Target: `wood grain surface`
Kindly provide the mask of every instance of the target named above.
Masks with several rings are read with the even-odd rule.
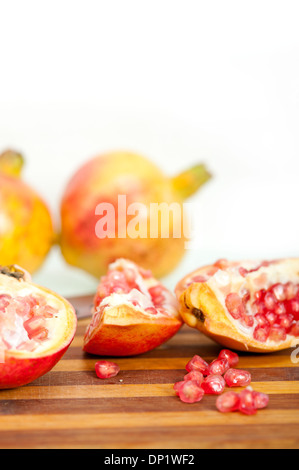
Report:
[[[213,448],[299,448],[299,368],[290,359],[291,349],[269,355],[263,355],[240,353],[239,367],[250,371],[252,375],[252,385],[255,390],[266,392],[270,395],[269,407],[253,416],[246,416],[239,413],[220,414],[215,407],[216,396],[205,396],[201,402],[193,404],[184,404],[174,394],[173,383],[182,379],[187,361],[195,354],[199,354],[209,361],[215,358],[221,347],[191,328],[184,326],[175,337],[159,348],[138,357],[112,358],[122,369],[113,379],[101,380],[96,377],[94,367],[97,357],[82,352],[83,337],[89,318],[82,318],[78,323],[77,333],[71,346],[62,359],[49,373],[28,385],[17,389],[0,391],[0,448],[92,448],[115,449],[190,449]],[[89,313],[90,297],[71,299],[79,316],[84,317]]]

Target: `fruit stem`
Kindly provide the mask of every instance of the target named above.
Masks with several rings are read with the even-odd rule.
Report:
[[[175,191],[179,193],[182,198],[185,199],[189,197],[195,193],[199,188],[209,180],[212,176],[206,168],[204,164],[197,164],[176,176],[172,178],[172,184]]]
[[[24,160],[22,155],[19,153],[13,150],[7,150],[0,154],[0,173],[3,173],[7,175],[12,176],[19,177],[21,173],[24,164]]]

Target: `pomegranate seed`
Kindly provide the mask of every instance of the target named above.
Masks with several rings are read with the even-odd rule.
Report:
[[[292,300],[287,301],[287,304],[286,309],[288,313],[292,313],[295,319],[295,320],[299,320],[299,301],[294,299]]]
[[[260,291],[254,293],[254,296],[257,301],[259,301],[263,300],[264,297],[266,293],[265,289],[261,289]]]
[[[269,336],[270,330],[270,326],[266,325],[262,326],[257,326],[254,331],[253,334],[254,339],[260,342],[266,342]]]
[[[237,365],[239,361],[239,357],[238,354],[227,349],[222,349],[219,354],[218,359],[225,359],[227,360],[230,367],[233,367]]]
[[[283,302],[278,302],[275,307],[274,312],[278,315],[282,315],[286,313],[286,308]]]
[[[249,272],[248,270],[243,267],[240,267],[239,270],[239,272],[242,277],[246,277]]]
[[[227,412],[232,412],[238,410],[240,401],[239,394],[231,391],[232,392],[227,392],[218,397],[216,401],[216,406],[219,411],[224,413]]]
[[[284,287],[284,291],[286,299],[289,300],[295,297],[298,291],[298,290],[297,286],[290,282],[288,282]]]
[[[242,300],[245,305],[250,299],[250,293],[246,288],[242,294]]]
[[[196,370],[193,370],[189,372],[184,376],[184,381],[188,380],[192,380],[196,381],[200,384],[202,383],[204,379],[203,375],[200,371]]]
[[[266,408],[269,402],[269,397],[268,395],[261,392],[259,392],[253,391],[253,395],[254,407],[257,409],[261,409]]]
[[[192,380],[188,380],[186,381],[182,381],[184,382],[179,388],[178,392],[180,400],[186,403],[193,403],[198,402],[202,399],[204,395],[204,391],[198,383],[198,382]]]
[[[109,361],[104,360],[96,362],[95,367],[96,374],[99,378],[104,379],[113,377],[117,375],[120,370],[119,366],[115,363]]]
[[[223,375],[229,368],[229,363],[227,359],[216,359],[209,364],[208,375]]]
[[[243,390],[242,390],[239,395],[240,398],[239,409],[243,414],[250,415],[256,414],[257,410],[255,403],[253,392],[251,388],[247,388]]]
[[[292,324],[291,330],[290,328],[289,334],[294,336],[295,337],[299,337],[299,321],[297,321],[293,326]]]
[[[248,371],[237,369],[233,369],[231,368],[225,373],[224,378],[226,382],[226,384],[230,387],[244,387],[249,385],[251,381],[251,375]]]
[[[245,311],[245,309],[241,298],[238,294],[234,293],[229,293],[231,294],[228,294],[225,300],[225,302],[227,309],[231,315],[234,319],[238,319],[244,315]]]
[[[274,295],[278,301],[284,301],[286,298],[284,286],[281,284],[277,284],[273,286],[272,287],[272,291],[274,294]]]
[[[240,322],[243,326],[251,328],[254,324],[254,317],[251,315],[244,315],[240,320]]]
[[[290,314],[282,314],[284,315],[280,315],[279,318],[278,323],[279,321],[279,325],[287,330],[290,328],[293,322],[293,316]]]
[[[285,341],[286,337],[286,331],[283,327],[274,325],[274,326],[271,327],[269,335],[269,339],[272,341],[278,342]]]
[[[255,301],[252,306],[253,310],[254,313],[259,315],[263,315],[265,314],[267,310],[265,305],[263,301]]]
[[[42,333],[44,334],[45,328],[45,321],[44,317],[40,316],[34,316],[24,322],[24,328],[26,329],[29,339],[33,339]]]
[[[197,276],[196,276],[192,278],[192,282],[197,283],[195,282],[199,283],[202,283],[207,281],[208,279],[208,278],[204,276],[199,275]]]
[[[256,320],[260,326],[269,326],[270,324],[265,315],[261,314],[256,314],[255,317]]]
[[[265,315],[266,319],[270,325],[274,325],[275,322],[276,324],[277,316],[275,313],[271,312],[267,312]]]
[[[226,384],[224,378],[220,375],[209,375],[204,381],[201,385],[202,388],[206,394],[220,394],[224,391],[225,385]]]
[[[179,396],[179,391],[184,382],[185,381],[180,381],[175,383],[174,382],[173,389],[174,389],[177,396]]]
[[[267,309],[269,310],[273,310],[275,307],[277,300],[275,296],[270,292],[267,292],[264,298],[264,302]]]
[[[191,370],[196,370],[200,372],[204,375],[208,375],[209,365],[206,361],[203,360],[200,356],[196,355],[186,364],[186,370],[189,372],[193,371]]]

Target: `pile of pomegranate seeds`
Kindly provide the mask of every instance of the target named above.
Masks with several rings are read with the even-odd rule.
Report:
[[[228,412],[238,410],[245,414],[255,414],[257,410],[267,406],[269,398],[266,394],[254,391],[248,386],[251,382],[251,374],[247,371],[233,368],[238,364],[239,358],[237,354],[224,348],[219,354],[218,358],[213,361],[209,364],[199,356],[195,355],[186,365],[186,370],[189,372],[184,376],[184,380],[175,383],[173,387],[177,396],[185,403],[192,403],[199,402],[205,394],[210,394],[219,395],[216,402],[217,409],[222,412]],[[239,393],[233,392],[223,393],[226,385],[229,387],[248,387]]]
[[[34,351],[41,342],[48,339],[49,332],[47,326],[47,319],[52,317],[59,312],[45,302],[47,301],[42,297],[30,295],[13,297],[8,294],[0,294],[0,335],[2,348],[7,350],[14,349],[29,351]]]
[[[268,340],[276,342],[285,341],[288,334],[299,338],[299,285],[289,282],[284,284],[280,283],[276,283],[267,289],[262,289],[254,293],[252,299],[248,291],[242,296],[236,293],[230,293],[226,296],[225,303],[228,311],[232,317],[246,327],[254,327],[253,332],[253,338],[258,341],[264,343]]]
[[[102,360],[97,362],[96,361],[95,368],[96,374],[98,378],[103,379],[105,379],[110,378],[115,376],[119,373],[120,369],[120,367],[115,363],[110,361]]]

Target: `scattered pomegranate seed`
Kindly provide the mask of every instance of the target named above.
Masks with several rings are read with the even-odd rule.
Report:
[[[201,356],[196,355],[187,363],[186,368],[187,371],[190,372],[193,370],[196,370],[200,372],[204,375],[208,375],[209,368],[209,364],[200,357]]]
[[[208,371],[208,375],[223,375],[229,368],[229,364],[228,360],[224,358],[225,359],[215,359],[214,362],[213,360],[209,366]]]
[[[191,370],[191,371],[187,373],[184,377],[184,381],[188,380],[192,380],[196,381],[200,384],[202,383],[204,379],[203,375],[200,371],[196,370]]]
[[[104,379],[110,378],[115,376],[119,373],[120,369],[118,365],[115,363],[109,361],[103,360],[101,361],[96,362],[95,367],[96,374],[99,378]]]
[[[225,373],[224,378],[226,382],[226,384],[230,387],[242,387],[247,386],[250,384],[251,380],[251,374],[247,371],[237,369],[233,369],[231,368]]]
[[[245,311],[244,305],[241,298],[238,294],[234,293],[229,293],[231,294],[228,294],[225,300],[225,302],[227,309],[231,315],[234,319],[238,319],[244,315]]]
[[[227,349],[222,349],[224,350],[221,350],[218,356],[218,359],[225,359],[227,360],[230,367],[234,367],[238,364],[239,360],[239,358],[238,354]]]
[[[255,405],[255,401],[252,389],[250,387],[241,391],[239,395],[240,401],[239,405],[239,409],[243,414],[250,415],[256,414],[257,410],[257,409]]]
[[[238,393],[231,391],[232,392],[227,392],[218,397],[216,401],[216,406],[219,411],[224,413],[226,412],[230,412],[237,411],[239,408],[240,399]]]
[[[256,409],[261,409],[266,408],[269,402],[269,397],[268,395],[261,392],[253,391],[253,397],[254,405]]]
[[[205,379],[201,385],[202,388],[206,394],[221,394],[224,390],[226,383],[224,379],[221,375],[210,375]]]
[[[186,403],[193,403],[198,402],[203,398],[204,394],[204,392],[200,385],[196,381],[192,380],[186,380],[188,381],[183,381],[183,384],[179,387],[178,391],[178,395],[181,401],[185,402]]]
[[[175,391],[177,396],[179,396],[179,390],[182,385],[183,385],[184,381],[181,381],[174,383],[173,388]]]

